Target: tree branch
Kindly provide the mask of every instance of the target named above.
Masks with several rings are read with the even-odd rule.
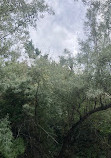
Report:
[[[38,83],[35,96],[35,122],[37,122],[37,107],[39,106],[38,97],[39,84],[39,80]]]
[[[79,121],[75,123],[67,133],[65,137],[63,138],[63,142],[61,150],[58,156],[56,157],[59,158],[65,158],[65,152],[67,148],[70,144],[71,142],[71,138],[73,135],[73,133],[77,127],[81,124],[89,117],[93,114],[100,111],[106,110],[110,108],[111,108],[111,103],[110,103],[108,104],[107,104],[103,106],[98,107],[90,111],[83,116]]]
[[[39,124],[36,125],[43,130],[56,144],[60,144],[56,141],[58,140],[54,140],[56,139],[51,135]]]

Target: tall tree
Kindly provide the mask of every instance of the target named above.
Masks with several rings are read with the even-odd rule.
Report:
[[[74,136],[76,131],[87,118],[93,114],[100,111],[105,110],[111,107],[111,101],[110,103],[111,93],[111,89],[108,87],[111,87],[111,81],[110,83],[111,74],[110,70],[111,56],[110,49],[111,51],[110,42],[110,30],[109,23],[110,19],[106,17],[106,12],[100,9],[104,6],[106,11],[107,11],[107,15],[109,15],[109,11],[110,5],[109,1],[105,1],[105,3],[98,1],[88,1],[91,3],[88,3],[89,7],[86,14],[87,20],[85,23],[85,31],[87,31],[87,40],[80,43],[81,47],[81,52],[78,56],[78,60],[82,66],[81,67],[83,74],[81,78],[83,77],[84,83],[85,88],[82,94],[83,96],[83,93],[85,97],[83,101],[79,106],[79,108],[75,110],[78,111],[80,115],[79,120],[74,123],[67,132],[67,133],[63,139],[62,147],[58,157],[60,158],[65,157],[71,157],[70,152],[68,152],[71,147],[71,143],[73,145],[76,136]],[[99,14],[101,14],[101,17],[105,17],[103,19],[99,18]],[[107,41],[108,43],[105,42]]]

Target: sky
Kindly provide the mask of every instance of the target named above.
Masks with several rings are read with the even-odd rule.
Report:
[[[50,57],[55,58],[56,58],[62,54],[65,48],[69,50],[75,55],[79,51],[78,38],[83,38],[84,36],[83,29],[83,25],[85,17],[85,8],[82,2],[81,1],[67,0],[46,0],[50,7],[51,6],[55,13],[55,15],[52,15],[46,14],[44,18],[39,20],[37,23],[37,30],[30,28],[30,32],[31,38],[33,41],[34,45],[42,51],[42,53],[45,53],[50,55]]]

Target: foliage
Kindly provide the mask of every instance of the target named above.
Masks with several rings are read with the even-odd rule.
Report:
[[[43,56],[39,50],[40,49],[34,47],[33,42],[28,39],[22,39],[26,53],[28,53],[31,62],[31,66],[27,61],[19,62],[16,60],[10,60],[12,51],[10,50],[10,46],[15,43],[14,38],[18,39],[17,35],[25,36],[29,25],[31,26],[35,26],[39,13],[50,10],[44,1],[33,1],[29,3],[25,1],[12,0],[10,1],[1,1],[0,6],[2,10],[0,17],[1,21],[5,21],[0,25],[2,41],[0,47],[2,49],[0,63],[0,151],[1,157],[11,158],[20,157],[29,157],[48,158],[59,157],[57,158],[78,157],[90,157],[94,158],[99,157],[104,158],[111,157],[111,126],[110,128],[111,120],[110,114],[111,100],[111,81],[110,83],[111,75],[111,63],[110,26],[109,13],[110,6],[108,0],[104,3],[96,1],[88,1],[87,17],[87,21],[85,23],[87,35],[86,40],[80,42],[81,51],[74,59],[71,53],[66,48],[64,51],[64,55],[60,57],[60,61],[56,62],[48,59],[48,54]],[[103,17],[103,21],[98,20],[98,15],[100,11]],[[9,42],[10,38],[12,38],[12,43]],[[101,9],[105,6],[105,10]]]
[[[10,122],[8,120],[8,114],[7,117],[6,117],[3,119],[1,119],[0,124],[0,151],[3,156],[7,158],[14,158],[23,153],[24,153],[24,144],[22,139],[20,138],[14,139],[13,134],[12,136],[12,132],[10,128]]]
[[[22,45],[27,42],[27,41],[29,38],[29,27],[36,27],[37,23],[37,21],[41,16],[42,15],[47,12],[51,14],[53,13],[53,12],[43,0],[33,0],[30,2],[29,0],[29,2],[25,0],[1,0],[0,3],[0,41],[1,39],[0,48],[0,55],[4,56],[5,58],[9,57],[13,55],[13,52],[19,56],[21,55],[21,52],[15,51],[16,46],[18,51],[18,46],[17,44],[19,43],[20,50],[21,49],[24,47]],[[10,49],[10,54],[9,52]]]

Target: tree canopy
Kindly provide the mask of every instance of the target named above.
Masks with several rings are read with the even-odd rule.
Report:
[[[36,27],[37,21],[41,14],[45,12],[52,13],[52,11],[44,1],[33,0],[30,2],[23,0],[0,0],[0,36],[1,41],[0,46],[0,157],[3,158],[70,158],[111,158],[111,76],[111,21],[110,17],[111,11],[111,2],[108,0],[104,2],[96,0],[94,1],[83,1],[87,7],[86,20],[84,26],[86,35],[85,40],[79,40],[80,51],[74,58],[69,50],[65,49],[63,56],[59,56],[59,62],[49,59],[48,54],[43,55],[41,51],[33,45],[33,41],[29,37],[29,26]],[[21,62],[18,61],[16,55],[20,56],[20,52],[24,49],[31,61],[31,65],[25,60]],[[18,42],[23,45],[21,49],[15,51]],[[102,18],[98,19],[99,14]]]

